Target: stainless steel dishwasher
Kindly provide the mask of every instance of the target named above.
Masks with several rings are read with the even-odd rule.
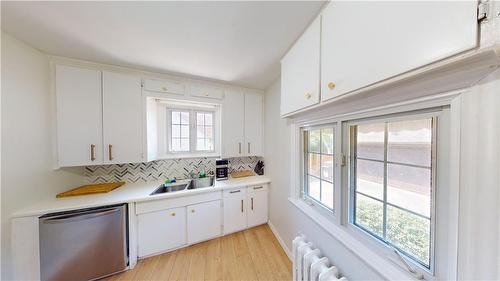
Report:
[[[39,218],[40,253],[41,280],[92,280],[125,270],[128,264],[127,229],[127,208],[125,204],[95,208],[85,209],[74,211],[49,214]]]

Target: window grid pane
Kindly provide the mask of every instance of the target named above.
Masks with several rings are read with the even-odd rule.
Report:
[[[331,210],[333,210],[334,204],[334,133],[334,127],[328,127],[330,128],[315,129],[304,131],[304,165],[305,195]]]
[[[351,170],[351,175],[353,183],[353,223],[365,230],[377,238],[391,245],[426,267],[430,268],[431,228],[432,154],[433,118],[419,120],[396,122],[389,122],[354,126],[353,134],[353,160]]]
[[[196,113],[197,117],[197,137],[196,150],[201,151],[211,151],[214,149],[213,144],[213,122],[212,124],[213,117],[213,113],[208,113],[198,112]]]
[[[190,138],[189,127],[189,115],[190,113],[186,111],[172,110],[170,114],[171,119],[170,120],[170,151],[175,152],[190,152],[189,143]]]

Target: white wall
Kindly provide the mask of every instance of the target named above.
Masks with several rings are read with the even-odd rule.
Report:
[[[265,95],[265,155],[266,173],[272,180],[270,191],[270,221],[277,231],[279,235],[287,245],[288,249],[291,249],[291,241],[298,233],[302,233],[306,235],[310,241],[313,241],[331,261],[341,269],[341,273],[349,278],[349,280],[379,280],[383,278],[365,264],[354,254],[337,240],[331,236],[318,225],[312,221],[288,201],[290,176],[289,166],[290,160],[290,130],[286,120],[280,118],[280,81],[278,80],[268,89]]]
[[[500,206],[500,69],[462,96],[461,127],[460,223],[459,230],[459,266],[458,275],[460,280],[500,280]],[[299,233],[303,233],[321,249],[343,272],[350,280],[359,280],[382,279],[335,238],[326,233],[322,228],[312,221],[287,200],[289,196],[290,129],[286,120],[279,118],[280,90],[280,81],[276,81],[267,91],[265,97],[265,144],[266,174],[272,179],[272,187],[270,191],[270,221],[290,249],[292,239]]]
[[[480,84],[472,88],[470,93],[464,94],[462,98],[461,143],[460,206],[459,243],[459,279],[464,280],[500,280],[500,163],[500,70],[497,70]]]
[[[30,204],[37,200],[41,200],[58,192],[83,183],[83,168],[53,170],[51,120],[52,108],[51,97],[49,93],[49,66],[48,59],[45,55],[2,31],[1,38],[1,181],[1,280],[10,280],[10,224],[9,217],[13,212]]]

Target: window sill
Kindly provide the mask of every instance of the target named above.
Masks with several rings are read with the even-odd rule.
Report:
[[[289,200],[292,204],[326,231],[330,235],[341,243],[368,266],[385,279],[390,280],[417,280],[411,275],[396,263],[393,257],[380,255],[365,245],[344,229],[345,227],[337,225],[328,219],[312,207],[300,199],[289,198]]]

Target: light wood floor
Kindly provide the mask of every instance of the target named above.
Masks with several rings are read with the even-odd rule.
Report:
[[[194,245],[164,254],[140,260],[134,269],[113,276],[104,280],[224,280],[291,280],[291,263],[267,224]]]

